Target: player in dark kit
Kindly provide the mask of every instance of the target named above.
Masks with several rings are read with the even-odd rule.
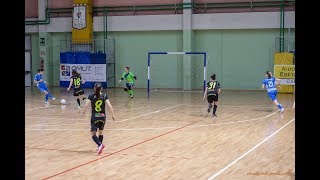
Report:
[[[83,109],[83,113],[85,113],[86,109],[89,105],[91,102],[91,128],[92,138],[94,142],[98,145],[98,149],[97,152],[99,156],[102,152],[103,148],[106,147],[102,144],[103,138],[103,130],[105,125],[106,117],[106,105],[107,105],[111,113],[113,121],[114,119],[115,121],[115,117],[112,106],[110,102],[107,94],[101,93],[102,89],[102,87],[101,83],[96,83],[94,87],[95,93],[89,95],[87,100],[86,101]],[[97,137],[96,133],[98,130],[99,137]]]
[[[207,95],[208,109],[207,111],[209,114],[212,107],[212,103],[214,103],[213,110],[213,116],[217,117],[216,113],[218,101],[218,97],[221,92],[220,85],[221,84],[217,81],[216,80],[216,76],[214,73],[211,77],[211,80],[208,82],[204,93],[203,99],[204,101]]]
[[[86,82],[82,79],[81,74],[79,74],[74,68],[72,71],[72,75],[70,79],[70,83],[68,88],[67,89],[68,92],[73,85],[74,92],[73,94],[76,98],[78,105],[79,110],[81,108],[80,97],[81,95],[84,102],[86,100],[86,96],[84,95],[84,91],[82,87],[81,88],[81,84],[83,84]]]

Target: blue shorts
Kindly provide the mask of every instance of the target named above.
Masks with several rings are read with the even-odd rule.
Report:
[[[268,95],[271,99],[273,101],[277,99],[276,97],[277,95],[277,91],[270,91],[272,92],[268,92]]]
[[[48,93],[48,88],[45,86],[37,86],[40,91],[42,92],[47,91]]]

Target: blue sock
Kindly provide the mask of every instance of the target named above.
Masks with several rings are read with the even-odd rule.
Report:
[[[281,104],[280,103],[277,107],[280,109],[282,109],[283,108]]]
[[[46,94],[45,99],[46,103],[48,100],[48,98],[49,94]]]
[[[50,98],[54,97],[49,93],[47,94],[49,99],[50,96]]]

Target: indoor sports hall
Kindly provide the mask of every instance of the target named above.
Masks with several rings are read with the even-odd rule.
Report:
[[[145,180],[239,180],[295,180],[295,1],[287,0],[152,0],[124,0],[120,1],[104,0],[25,0],[25,179],[30,180],[58,179]]]

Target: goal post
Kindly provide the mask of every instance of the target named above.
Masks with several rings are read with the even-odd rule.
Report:
[[[147,90],[148,94],[150,93],[150,89],[151,89],[150,85],[152,84],[150,76],[152,64],[151,61],[153,55],[183,55],[181,56],[188,55],[199,55],[203,57],[203,91],[205,90],[206,84],[206,78],[207,68],[206,70],[207,62],[207,53],[205,52],[148,52],[148,69],[147,76],[148,74],[147,81]],[[165,69],[161,70],[165,73],[166,72]],[[160,61],[162,60],[158,60],[156,61]],[[183,71],[185,69],[182,69],[182,70]],[[169,63],[169,62],[170,61],[166,62]],[[193,74],[190,75],[193,76]],[[182,68],[184,67],[180,67]]]

